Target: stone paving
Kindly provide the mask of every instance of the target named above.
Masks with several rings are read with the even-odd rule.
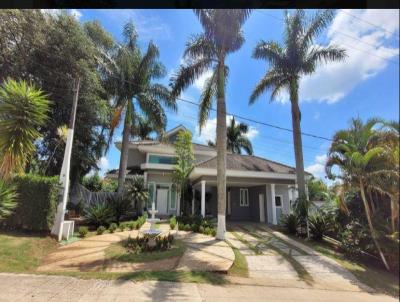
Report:
[[[136,237],[138,234],[138,230],[119,232],[94,236],[73,242],[67,245],[62,246],[45,258],[42,264],[38,269],[39,272],[82,271],[128,272],[141,271],[158,271],[178,269],[179,270],[214,271],[225,272],[232,266],[234,259],[234,254],[232,250],[226,242],[216,240],[212,237],[201,234],[195,234],[190,232],[176,231],[171,231],[168,224],[160,224],[159,229],[164,233],[171,232],[185,243],[187,247],[182,257],[176,257],[143,263],[131,263],[105,259],[105,250],[112,244],[125,239],[129,236]],[[142,226],[142,229],[148,229],[150,225],[147,223]]]
[[[171,282],[153,281],[136,282],[120,280],[109,281],[105,280],[86,280],[63,276],[56,276],[0,273],[0,302],[7,302],[72,302],[135,301],[210,301],[215,302],[260,301],[289,302],[287,301],[308,302],[391,302],[398,301],[398,299],[380,294],[373,294],[365,292],[352,292],[340,290],[331,290],[311,288],[297,288],[284,286],[288,283],[274,286],[246,285],[222,285]]]
[[[293,286],[305,288],[311,287],[325,289],[336,289],[356,291],[367,290],[372,290],[359,282],[352,274],[333,260],[316,252],[308,247],[289,238],[283,234],[273,231],[265,225],[259,224],[240,224],[236,223],[231,225],[232,231],[239,235],[251,244],[258,247],[262,254],[248,253],[248,247],[244,250],[249,270],[249,277],[266,282],[273,279],[275,285],[279,279],[282,282],[290,282]],[[228,239],[237,249],[242,250],[244,244],[238,246],[237,241],[231,241],[233,235],[229,234]]]

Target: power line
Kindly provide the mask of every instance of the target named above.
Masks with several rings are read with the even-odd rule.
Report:
[[[363,19],[350,13],[343,9],[340,9],[341,11],[354,18],[365,23],[380,29],[385,31],[393,35],[398,39],[399,39],[396,35],[396,33],[388,30],[384,28],[381,26],[375,24],[369,21]]]
[[[366,53],[367,54],[380,58],[393,63],[399,65],[399,62],[396,61],[382,56],[377,55],[368,51],[357,48],[356,48],[352,45],[347,44],[343,43],[345,45],[349,48]],[[332,32],[335,32],[348,37],[354,40],[356,40],[362,43],[373,47],[378,48],[380,47],[376,45],[371,43],[366,42],[358,38],[337,30],[333,30]],[[285,21],[281,18],[265,12],[260,10],[255,10],[258,12],[267,16],[269,16],[281,22]]]

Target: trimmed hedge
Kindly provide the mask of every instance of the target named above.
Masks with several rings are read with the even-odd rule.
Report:
[[[13,183],[15,184],[18,195],[17,200],[18,205],[15,209],[13,214],[4,221],[2,225],[8,228],[17,229],[22,229],[36,231],[50,231],[53,224],[57,208],[59,187],[59,177],[47,177],[29,174],[13,178]]]

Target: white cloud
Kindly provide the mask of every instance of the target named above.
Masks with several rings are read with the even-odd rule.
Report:
[[[101,170],[105,170],[109,168],[109,163],[108,159],[104,156],[102,157],[98,160],[99,169],[100,168]]]
[[[83,14],[82,13],[82,12],[76,9],[70,9],[69,12],[69,14],[73,16],[73,17],[79,21],[79,20]]]
[[[311,76],[302,78],[300,85],[300,101],[315,101],[333,103],[339,101],[355,87],[360,83],[374,76],[384,69],[388,64],[392,64],[388,60],[396,61],[399,53],[399,47],[389,45],[391,39],[396,39],[398,36],[399,24],[399,10],[368,10],[351,10],[349,15],[347,10],[342,10],[338,12],[327,32],[327,37],[329,41],[329,45],[335,45],[344,48],[347,54],[347,58],[342,62],[331,62],[327,65],[323,64],[317,67],[316,73]],[[277,100],[283,103],[288,102],[289,97],[286,91],[279,96]],[[353,15],[374,24],[377,24],[381,27],[377,27],[354,18]]]
[[[325,175],[325,164],[327,160],[327,155],[325,154],[321,155],[317,155],[315,158],[314,163],[305,168],[306,171],[312,174],[316,177],[323,179],[324,179]]]
[[[202,91],[205,84],[208,79],[212,76],[213,72],[212,70],[208,70],[202,74],[194,83],[195,88],[199,90],[200,91]]]
[[[214,141],[215,141],[216,133],[216,131],[217,117],[210,119],[209,118],[202,129],[200,135],[200,129],[198,125],[196,125],[195,130],[194,140],[199,142],[201,143],[205,143],[209,141],[209,140]],[[258,135],[259,131],[256,127],[250,126],[248,132],[246,136],[250,139],[254,138]],[[227,125],[228,127],[230,123],[233,117],[233,116],[229,115],[227,116],[226,117]]]
[[[100,9],[99,12],[104,14],[106,19],[107,18],[111,19],[121,32],[123,27],[123,26],[127,21],[132,20],[140,39],[151,40],[156,38],[161,39],[171,39],[172,37],[170,27],[156,15],[149,13],[152,10],[146,10],[144,15],[143,11],[138,10],[126,9]]]

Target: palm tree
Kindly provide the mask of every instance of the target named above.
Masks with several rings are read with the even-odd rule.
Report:
[[[217,101],[217,125],[216,129],[217,147],[217,177],[218,199],[218,217],[217,238],[223,240],[225,236],[226,188],[226,156],[227,142],[225,88],[228,74],[228,69],[225,63],[226,56],[236,51],[243,45],[245,39],[241,28],[244,23],[250,14],[250,10],[228,10],[206,9],[205,10],[195,9],[194,12],[198,18],[203,28],[203,32],[192,37],[187,44],[184,53],[184,58],[186,63],[181,66],[176,75],[172,78],[173,86],[172,93],[174,97],[178,97],[184,89],[185,89],[208,70],[212,70],[212,76],[207,80],[202,92],[200,100],[199,121],[200,130],[204,125],[207,119],[214,99]]]
[[[135,124],[133,125],[132,126],[131,134],[137,138],[141,140],[151,140],[151,134],[157,130],[157,129],[154,125],[152,120],[142,115],[138,115],[135,120]]]
[[[246,135],[248,133],[249,129],[247,124],[243,123],[236,124],[234,116],[231,120],[230,124],[227,128],[227,150],[233,153],[240,154],[242,153],[242,148],[247,154],[251,155],[253,154],[253,150],[251,142]],[[216,143],[212,141],[208,141],[208,145],[214,147],[216,146]]]
[[[38,130],[40,126],[44,125],[48,117],[49,107],[49,102],[46,95],[39,89],[39,90],[24,81],[17,81],[9,79],[4,82],[0,88],[0,175],[6,178],[10,177],[13,173],[19,173],[23,172],[28,160],[35,150],[35,146],[34,142],[41,136]]]
[[[170,91],[164,86],[160,84],[151,82],[155,79],[161,78],[166,75],[165,68],[159,60],[159,51],[156,45],[150,42],[145,53],[142,53],[137,45],[137,35],[133,24],[129,21],[124,28],[123,35],[125,39],[124,44],[120,45],[113,58],[109,68],[110,75],[108,80],[108,84],[114,97],[115,105],[114,103],[115,111],[112,118],[110,134],[110,142],[116,127],[123,121],[123,132],[121,153],[118,180],[118,193],[122,194],[123,190],[126,173],[128,155],[129,139],[133,125],[135,125],[136,111],[138,109],[147,117],[152,120],[152,123],[156,131],[160,133],[164,131],[167,122],[167,118],[161,103],[172,110],[176,110],[176,101],[170,98]]]
[[[313,44],[315,38],[329,23],[333,17],[333,11],[327,10],[318,12],[311,20],[307,20],[303,10],[297,10],[291,17],[287,11],[285,18],[285,28],[284,43],[281,47],[276,41],[265,41],[261,40],[256,46],[253,53],[253,58],[267,60],[270,64],[269,69],[256,86],[250,97],[250,104],[253,104],[260,95],[268,89],[272,89],[271,100],[274,100],[283,89],[288,89],[291,103],[294,149],[296,165],[296,172],[299,196],[305,195],[305,183],[301,131],[300,123],[301,121],[301,113],[299,107],[299,82],[301,77],[305,75],[309,75],[315,72],[317,65],[323,61],[339,61],[344,59],[346,55],[345,50],[332,45],[325,47],[318,46]]]
[[[341,179],[343,183],[359,190],[363,203],[366,216],[372,239],[385,266],[389,271],[389,267],[378,242],[376,232],[372,222],[370,207],[365,194],[366,190],[371,187],[371,177],[375,175],[380,168],[384,153],[384,148],[380,146],[375,146],[371,143],[374,136],[374,128],[380,121],[377,119],[370,119],[365,124],[359,119],[353,119],[349,130],[338,131],[335,135],[331,146],[328,153],[328,157],[326,165],[326,172],[329,178],[333,179],[337,178]],[[340,171],[340,174],[336,175],[332,172],[333,167],[337,167]]]

